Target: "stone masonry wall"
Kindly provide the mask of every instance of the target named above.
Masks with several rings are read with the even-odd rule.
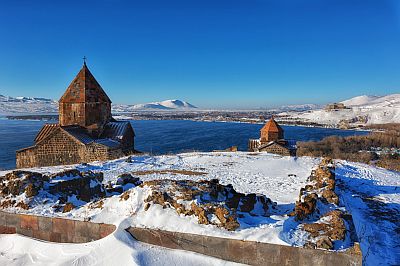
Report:
[[[19,168],[28,167],[32,167],[38,163],[36,163],[36,159],[35,152],[36,148],[30,147],[32,148],[27,148],[16,152],[16,167]]]
[[[346,252],[336,252],[287,246],[272,244],[215,237],[158,230],[141,228],[128,228],[127,231],[136,239],[143,242],[168,248],[184,250],[195,252],[222,259],[235,262],[253,265],[280,265],[322,265],[327,266],[350,265],[361,265],[361,255],[354,253],[350,250]]]
[[[100,239],[106,237],[116,230],[114,225],[94,223],[67,219],[20,214],[16,214],[4,212],[0,212],[0,234],[13,234],[17,233],[26,236],[51,242],[66,243],[84,243]]]
[[[260,151],[264,151],[267,152],[281,155],[285,156],[289,156],[291,155],[288,149],[277,144],[273,144],[269,146],[260,150]]]
[[[21,151],[17,151],[17,168],[39,167],[44,166],[50,166],[63,164],[66,165],[73,164],[81,162],[81,150],[84,146],[78,142],[66,133],[60,130],[50,138],[41,142],[35,146]]]

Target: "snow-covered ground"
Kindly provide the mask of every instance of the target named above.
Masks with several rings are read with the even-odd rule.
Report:
[[[348,100],[342,101],[348,109],[329,111],[322,109],[303,112],[289,112],[281,113],[280,115],[288,116],[292,120],[299,120],[305,122],[322,124],[323,125],[337,126],[341,121],[345,121],[354,126],[359,125],[381,124],[388,123],[400,123],[400,94],[390,94],[392,95],[380,96],[360,96],[352,98]]]
[[[150,192],[148,187],[132,187],[127,201],[116,195],[105,199],[103,208],[91,208],[89,203],[64,214],[55,211],[46,204],[38,204],[27,212],[52,216],[64,216],[77,219],[90,219],[95,222],[102,222],[116,225],[118,229],[115,233],[101,240],[85,244],[52,244],[15,235],[0,235],[0,264],[23,265],[29,264],[46,265],[50,263],[69,265],[107,265],[111,264],[130,265],[163,265],[167,264],[204,265],[223,265],[225,262],[189,252],[173,251],[136,242],[123,230],[130,226],[157,228],[171,231],[186,232],[231,238],[251,240],[286,245],[302,245],[307,238],[307,234],[297,228],[298,224],[290,217],[284,214],[293,209],[301,188],[307,184],[307,177],[320,160],[307,157],[294,158],[262,153],[237,152],[239,153],[192,153],[158,156],[134,156],[130,162],[127,158],[106,162],[97,162],[86,165],[79,165],[68,167],[83,170],[100,171],[104,173],[104,183],[116,179],[121,173],[153,171],[139,176],[142,181],[157,179],[188,179],[193,180],[218,178],[222,184],[232,184],[235,190],[244,193],[261,193],[277,203],[278,211],[267,217],[246,217],[239,219],[240,227],[233,232],[211,225],[199,224],[197,218],[193,216],[178,215],[175,210],[154,204],[145,212],[144,207],[144,200]],[[398,255],[399,240],[393,232],[398,232],[398,219],[389,223],[384,218],[369,219],[369,206],[358,202],[354,191],[349,191],[347,187],[376,198],[388,209],[399,212],[400,191],[396,191],[400,184],[400,174],[360,164],[342,162],[337,169],[337,175],[343,184],[338,194],[340,198],[345,200],[347,209],[354,213],[358,233],[362,224],[367,232],[379,231],[382,238],[376,248],[369,248],[368,244],[361,243],[362,251],[375,249],[368,258],[367,263],[379,261],[383,265],[387,262],[398,262]],[[45,173],[56,173],[67,167],[57,166],[29,170]],[[187,170],[207,173],[204,175],[187,175],[171,171],[154,171],[157,170]],[[6,173],[0,171],[0,176]],[[104,260],[99,260],[104,255]]]
[[[347,209],[351,212],[364,257],[364,261],[366,265],[400,265],[400,173],[379,168],[372,167],[358,163],[351,163],[343,161],[337,164],[336,173],[337,182],[342,184],[338,186],[339,194]]]

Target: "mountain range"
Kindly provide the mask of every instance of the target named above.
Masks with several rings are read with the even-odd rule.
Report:
[[[33,113],[37,114],[42,113],[58,113],[58,102],[54,100],[45,98],[31,97],[15,97],[5,96],[0,94],[0,114],[29,114]],[[180,100],[175,99],[173,100],[167,100],[158,102],[154,102],[142,104],[133,104],[131,105],[115,104],[112,105],[112,113],[121,113],[134,111],[147,110],[171,110],[169,111],[178,110],[193,110],[197,109],[197,107],[187,102]]]
[[[197,107],[187,102],[175,99],[173,100],[167,100],[159,102],[154,102],[142,104],[128,105],[113,105],[113,112],[125,112],[141,110],[186,110],[197,109]]]

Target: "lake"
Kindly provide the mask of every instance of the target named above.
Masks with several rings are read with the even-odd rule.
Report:
[[[231,146],[238,146],[238,150],[247,151],[247,142],[249,138],[259,138],[259,130],[264,126],[260,124],[256,124],[213,122],[200,122],[181,120],[133,120],[131,122],[136,134],[135,143],[135,148],[138,150],[155,154],[163,154],[194,151],[209,151],[227,148]],[[15,167],[15,151],[22,148],[32,145],[35,137],[39,130],[46,122],[44,121],[14,120],[0,119],[0,169],[11,169]],[[320,140],[327,136],[333,135],[346,136],[368,134],[364,131],[340,130],[336,129],[304,127],[298,126],[282,126],[285,131],[285,138],[301,141],[311,141]]]

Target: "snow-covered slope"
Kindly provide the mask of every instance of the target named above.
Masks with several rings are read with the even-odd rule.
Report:
[[[345,104],[345,106],[352,107],[352,106],[356,106],[365,105],[371,102],[372,101],[380,98],[379,96],[375,96],[364,95],[360,96],[357,96],[347,100],[342,101],[341,103]]]
[[[132,186],[128,199],[124,200],[118,195],[107,197],[102,208],[91,208],[90,203],[74,209],[68,213],[57,212],[44,201],[28,211],[16,209],[10,211],[26,212],[79,219],[88,218],[95,222],[102,222],[117,225],[117,231],[104,239],[84,244],[52,244],[16,235],[0,235],[0,265],[46,265],[50,263],[58,265],[176,265],[227,265],[223,261],[184,251],[175,251],[147,245],[133,240],[124,229],[129,226],[157,228],[166,230],[249,240],[286,245],[301,245],[308,236],[299,232],[293,218],[277,213],[268,217],[246,216],[240,219],[240,228],[234,231],[229,231],[210,224],[199,224],[196,217],[179,215],[176,211],[154,204],[146,212],[143,200],[149,196],[149,188]],[[253,154],[240,152],[236,153],[191,153],[163,156],[135,156],[128,160],[124,158],[112,161],[70,166],[60,166],[32,169],[44,173],[55,173],[66,169],[75,168],[81,171],[104,172],[104,183],[117,180],[119,174],[141,172],[140,179],[144,181],[157,179],[192,180],[219,178],[221,184],[232,184],[234,189],[242,193],[260,193],[277,202],[276,210],[292,210],[299,194],[299,189],[308,183],[307,179],[312,169],[319,163],[319,159],[304,157],[296,158],[279,156],[265,153]],[[359,239],[367,265],[398,265],[398,238],[396,234],[400,199],[400,173],[360,164],[341,161],[337,167],[336,172],[339,184],[337,191],[341,201],[354,214],[357,233],[365,237]],[[198,176],[173,172],[171,170],[203,171],[206,175]],[[385,214],[390,216],[380,216],[379,211]],[[7,172],[0,172],[0,177]]]
[[[348,109],[328,111],[324,109],[315,110],[304,112],[292,112],[282,113],[282,115],[288,115],[290,119],[299,120],[306,122],[311,122],[326,125],[337,126],[340,124],[347,124],[351,126],[391,123],[400,123],[400,94],[390,94],[392,95],[380,96],[360,96],[352,98],[348,100],[342,101]]]
[[[116,112],[123,112],[139,110],[185,110],[196,109],[197,107],[187,102],[174,99],[176,100],[167,100],[159,102],[155,102],[142,104],[128,105],[113,105],[113,111]]]
[[[43,98],[21,97],[12,97],[8,96],[0,95],[0,114],[26,113],[55,113],[58,109],[58,105],[56,101],[49,99]]]

